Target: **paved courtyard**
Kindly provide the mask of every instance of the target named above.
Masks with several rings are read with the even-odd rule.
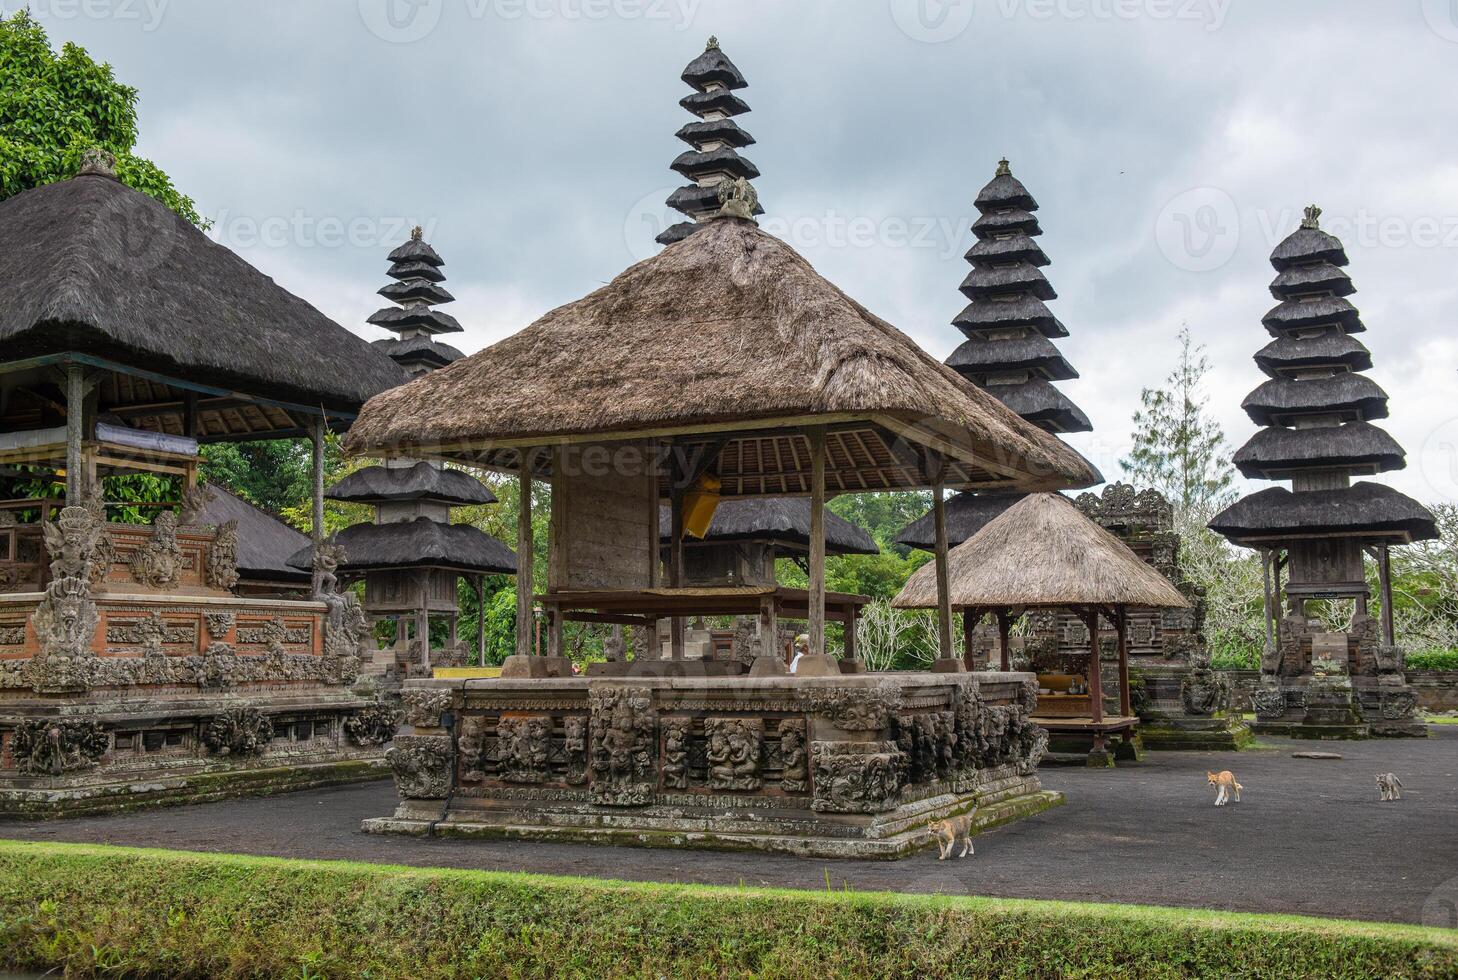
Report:
[[[825,888],[827,871],[835,888],[1145,903],[1264,912],[1285,912],[1458,927],[1458,726],[1440,726],[1431,740],[1320,744],[1269,739],[1267,749],[1241,753],[1149,753],[1144,763],[1112,771],[1054,768],[1043,771],[1045,786],[1066,793],[1068,805],[976,838],[976,857],[938,863],[932,850],[898,862],[832,861],[773,856],[553,844],[446,841],[368,836],[358,832],[361,819],[390,813],[395,797],[390,781],[274,797],[36,824],[0,822],[0,837],[468,868],[494,869],[646,880]],[[1216,809],[1205,770],[1231,768],[1245,788],[1243,803]],[[1373,775],[1390,770],[1406,785],[1403,802],[1380,804]],[[1336,751],[1342,760],[1300,760],[1290,756],[1300,750]]]

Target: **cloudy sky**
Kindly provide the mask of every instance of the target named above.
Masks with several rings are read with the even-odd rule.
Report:
[[[1113,477],[1142,388],[1170,370],[1181,323],[1210,349],[1210,405],[1236,447],[1254,430],[1237,406],[1262,377],[1249,358],[1267,339],[1259,318],[1270,307],[1268,254],[1313,201],[1324,207],[1323,225],[1345,239],[1378,380],[1393,398],[1387,427],[1408,450],[1410,466],[1389,481],[1424,500],[1458,500],[1458,275],[1458,142],[1449,123],[1458,86],[1458,3],[1433,0],[505,0],[30,0],[55,42],[75,40],[141,90],[141,152],[162,165],[215,223],[214,235],[340,322],[370,338],[388,253],[417,221],[444,257],[467,352],[492,343],[653,253],[652,237],[669,219],[660,203],[674,186],[682,68],[714,33],[751,82],[746,97],[766,227],[798,247],[820,271],[941,358],[953,350],[974,196],[1003,154],[1039,201],[1056,311],[1072,334],[1059,345],[1083,377],[1062,387],[1092,418],[1096,431],[1070,440]]]

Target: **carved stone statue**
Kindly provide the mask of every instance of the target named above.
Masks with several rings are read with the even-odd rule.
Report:
[[[808,788],[808,759],[805,741],[805,732],[804,721],[783,721],[779,727],[782,768],[781,789],[787,792],[805,792]]]
[[[763,784],[760,769],[763,735],[761,718],[710,718],[705,721],[707,740],[708,784],[713,790],[747,791],[758,790]]]
[[[550,749],[551,719],[547,716],[503,717],[498,724],[497,732],[502,777],[506,782],[523,783],[539,783],[547,781],[549,774],[548,764]]]
[[[689,788],[689,777],[687,759],[688,752],[689,724],[688,719],[671,719],[664,722],[664,754],[662,768],[664,789],[683,790]]]
[[[172,589],[179,583],[182,570],[182,552],[177,538],[178,522],[176,515],[169,511],[162,511],[155,519],[151,535],[146,544],[131,555],[131,568],[133,577],[139,584],[158,589]]]
[[[814,796],[811,809],[828,812],[867,813],[884,812],[895,808],[900,788],[898,756],[894,742],[868,743],[813,741],[811,754],[814,777]]]
[[[564,753],[566,761],[566,782],[570,785],[581,785],[587,782],[588,718],[574,716],[564,719]]]
[[[641,806],[650,802],[656,786],[657,723],[650,694],[628,686],[604,686],[589,693],[590,711],[592,793],[600,804],[621,806]]]
[[[241,706],[229,709],[211,719],[203,730],[201,738],[204,745],[214,754],[235,757],[254,755],[263,751],[272,740],[273,730],[271,720],[256,708]]]
[[[747,179],[740,177],[721,181],[717,187],[717,197],[720,204],[720,209],[716,216],[721,217],[734,217],[753,221],[758,203],[757,191]]]
[[[400,728],[400,718],[404,713],[401,709],[386,701],[373,701],[357,711],[344,720],[344,735],[356,745],[362,746],[383,745],[395,737],[395,729]]]
[[[87,721],[67,721],[56,719],[24,719],[16,727],[12,735],[11,753],[17,768],[32,775],[55,775],[93,768],[109,748],[109,736],[98,723]]]
[[[229,520],[217,528],[215,540],[208,546],[205,573],[207,584],[214,588],[231,592],[237,585],[240,577],[237,568],[238,532],[238,524],[236,520]]]
[[[211,499],[211,492],[206,486],[199,484],[186,489],[182,493],[179,511],[179,523],[183,526],[196,526],[200,524],[202,515]]]

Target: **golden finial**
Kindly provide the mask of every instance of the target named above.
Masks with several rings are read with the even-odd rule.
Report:
[[[1008,159],[1004,157],[999,160],[996,171],[995,176],[1000,177],[1011,176],[1011,173]]]

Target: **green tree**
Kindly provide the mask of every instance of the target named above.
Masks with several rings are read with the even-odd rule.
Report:
[[[116,156],[118,178],[129,186],[153,197],[193,224],[207,227],[191,199],[180,193],[160,167],[132,152],[138,138],[136,89],[117,81],[110,65],[95,62],[83,48],[67,42],[56,54],[43,27],[24,9],[0,21],[0,201],[26,190],[74,176],[85,151],[99,146]]]
[[[1202,345],[1195,344],[1186,325],[1177,334],[1180,349],[1177,364],[1161,388],[1144,388],[1141,394],[1141,407],[1134,415],[1133,447],[1130,456],[1120,462],[1130,480],[1142,487],[1153,487],[1166,495],[1179,513],[1208,509],[1231,500],[1233,479],[1224,435],[1218,423],[1206,415],[1207,399],[1202,386],[1212,366]]]

